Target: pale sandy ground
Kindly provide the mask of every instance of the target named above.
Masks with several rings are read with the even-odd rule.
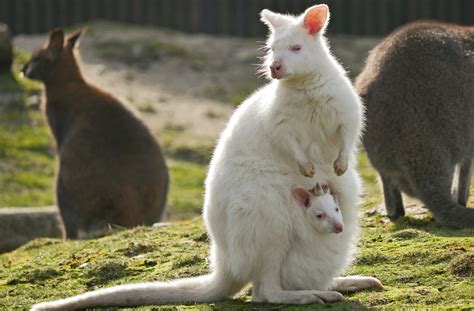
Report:
[[[101,24],[90,27],[81,40],[79,48],[85,75],[90,80],[106,89],[134,108],[152,107],[153,112],[138,112],[146,123],[156,134],[167,128],[180,128],[181,134],[189,142],[213,143],[235,107],[227,101],[232,95],[250,91],[266,81],[256,78],[256,65],[263,53],[259,48],[265,38],[246,39],[179,33],[161,29],[119,25]],[[112,41],[145,41],[154,39],[180,47],[190,54],[185,57],[166,55],[157,60],[138,65],[102,58],[95,47],[99,44]],[[345,66],[359,71],[369,50],[378,40],[372,39],[337,37],[333,41],[334,50]],[[47,35],[15,36],[14,43],[17,47],[31,51],[43,44]]]

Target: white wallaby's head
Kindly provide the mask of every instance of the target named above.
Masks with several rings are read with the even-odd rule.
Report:
[[[292,193],[294,198],[300,206],[304,208],[309,221],[315,230],[320,233],[339,233],[343,231],[343,221],[340,209],[336,201],[329,191],[329,187],[325,185],[320,186],[318,182],[315,188],[310,190],[300,187],[293,188]]]
[[[316,72],[320,64],[325,61],[325,55],[328,51],[325,39],[323,35],[328,24],[330,14],[328,6],[324,4],[309,7],[304,13],[299,16],[284,15],[265,9],[261,11],[261,21],[265,23],[268,27],[270,32],[266,45],[268,52],[262,65],[261,71],[271,78],[280,79],[303,78]]]

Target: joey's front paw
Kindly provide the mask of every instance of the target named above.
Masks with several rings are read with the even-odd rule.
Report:
[[[334,170],[337,176],[339,176],[343,175],[346,171],[348,167],[348,160],[340,157],[338,157],[334,163]]]
[[[313,177],[315,173],[315,169],[313,164],[311,162],[307,162],[304,164],[299,163],[299,170],[302,175],[309,178]]]

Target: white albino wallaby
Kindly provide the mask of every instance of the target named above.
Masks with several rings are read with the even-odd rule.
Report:
[[[128,306],[193,302],[213,302],[234,296],[247,284],[253,284],[252,301],[259,302],[298,304],[319,303],[344,299],[338,291],[348,291],[371,287],[382,287],[380,281],[371,277],[338,277],[351,261],[358,231],[357,210],[360,188],[359,178],[354,169],[354,149],[361,130],[361,106],[344,71],[330,53],[323,34],[329,19],[329,11],[327,5],[315,5],[298,17],[282,15],[264,9],[261,14],[262,21],[269,26],[271,33],[267,43],[271,50],[267,58],[273,81],[252,95],[236,110],[219,140],[207,176],[203,216],[211,242],[211,272],[207,275],[167,282],[154,282],[111,287],[57,301],[33,305],[34,310],[83,308],[95,306]],[[291,189],[296,184],[309,188],[316,183],[315,177],[307,178],[298,173],[298,166],[304,175],[313,176],[315,166],[337,194],[344,223],[344,231],[339,234],[316,234],[303,208],[296,208]]]
[[[317,183],[313,189],[308,190],[303,187],[294,187],[292,191],[293,196],[300,206],[304,208],[309,222],[318,233],[339,233],[343,231],[343,221],[341,212],[335,198],[330,193],[328,185]]]

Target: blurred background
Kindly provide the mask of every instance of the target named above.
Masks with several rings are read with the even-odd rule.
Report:
[[[204,33],[251,37],[265,36],[266,29],[259,21],[257,15],[260,10],[267,8],[278,12],[299,13],[317,2],[329,4],[332,14],[329,32],[335,34],[343,34],[381,36],[386,34],[398,26],[417,19],[435,19],[470,25],[474,22],[474,1],[470,0],[329,0],[323,1],[301,0],[0,0],[0,21],[9,25],[13,34],[46,32],[54,27],[65,27],[88,21],[100,19],[105,20],[156,26],[193,33]]]

